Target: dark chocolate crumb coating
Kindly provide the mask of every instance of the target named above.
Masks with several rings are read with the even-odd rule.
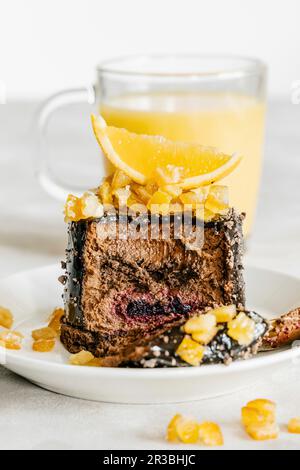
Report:
[[[261,316],[254,312],[244,311],[255,323],[255,331],[253,341],[247,346],[242,346],[228,335],[228,330],[225,323],[211,342],[205,348],[205,353],[201,364],[215,364],[219,363],[230,364],[233,360],[246,359],[256,353],[263,337],[268,329],[268,324]],[[127,361],[121,365],[125,367],[150,368],[192,367],[180,358],[175,352],[183,339],[185,334],[180,327],[176,327],[171,330],[161,335],[150,343],[147,348],[147,352],[141,360],[135,361]]]

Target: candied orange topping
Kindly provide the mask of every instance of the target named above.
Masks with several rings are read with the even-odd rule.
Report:
[[[64,210],[65,218],[66,222],[78,221],[83,219],[92,218],[97,218],[102,216],[104,212],[103,206],[99,199],[97,195],[91,192],[85,192],[81,198],[75,196],[70,194],[67,199]]]
[[[126,187],[127,186],[132,182],[131,178],[126,175],[122,170],[116,170],[113,176],[111,185],[112,189],[113,190]]]
[[[228,199],[228,192],[226,187],[217,185],[200,186],[189,190],[184,190],[181,183],[180,168],[170,165],[166,167],[156,169],[154,177],[141,184],[135,182],[121,170],[117,169],[111,176],[105,179],[97,190],[84,193],[80,198],[73,195],[69,195],[65,204],[65,222],[76,221],[84,219],[101,217],[111,206],[116,209],[130,207],[136,204],[145,206],[143,211],[139,207],[138,212],[148,212],[164,215],[192,210],[195,216],[206,221],[214,220],[217,216],[225,214],[229,208]]]

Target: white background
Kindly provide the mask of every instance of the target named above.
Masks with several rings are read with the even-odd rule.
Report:
[[[0,79],[6,83],[8,100],[41,98],[61,88],[86,84],[94,78],[93,68],[99,61],[114,56],[143,52],[223,52],[257,56],[265,60],[270,68],[269,90],[272,95],[289,95],[292,82],[300,78],[300,0],[88,0],[0,0]]]

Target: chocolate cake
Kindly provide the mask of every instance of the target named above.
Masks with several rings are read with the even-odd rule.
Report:
[[[65,267],[66,273],[62,280],[65,285],[64,297],[65,314],[62,320],[61,340],[69,352],[76,353],[83,349],[90,351],[94,356],[108,359],[107,365],[116,365],[128,360],[134,360],[142,354],[143,347],[170,329],[181,325],[196,311],[203,311],[216,306],[234,304],[241,308],[245,304],[241,257],[243,249],[242,232],[242,224],[243,216],[230,209],[226,215],[220,216],[215,220],[203,224],[203,247],[193,249],[185,237],[175,238],[174,234],[175,216],[171,220],[171,235],[168,240],[162,237],[163,217],[160,216],[158,238],[153,240],[150,236],[150,220],[148,215],[144,215],[140,225],[138,238],[125,238],[122,227],[128,222],[128,216],[106,214],[96,219],[87,219],[69,223],[68,230],[69,237]]]

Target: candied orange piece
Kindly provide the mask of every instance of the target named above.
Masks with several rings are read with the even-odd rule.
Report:
[[[264,413],[267,415],[272,413],[275,418],[276,412],[276,403],[268,399],[258,398],[260,399],[255,399],[248,402],[246,406],[257,410],[262,413]]]
[[[300,417],[296,417],[291,419],[290,420],[288,424],[288,429],[289,433],[291,433],[300,434]]]
[[[169,205],[171,202],[172,198],[169,194],[164,192],[160,190],[158,190],[153,194],[148,202],[147,207],[152,213],[160,213],[164,215],[168,214],[169,212]]]
[[[219,185],[210,186],[209,193],[205,203],[205,207],[212,212],[216,214],[226,214],[228,210],[229,206],[229,202],[228,187]]]
[[[88,363],[94,359],[94,358],[93,354],[88,351],[84,350],[83,350],[78,353],[70,355],[69,362],[72,366],[73,365],[83,366],[88,364]]]
[[[235,340],[241,345],[247,346],[253,341],[255,330],[255,322],[250,318],[243,312],[241,312],[232,320],[228,322],[228,335]]]
[[[113,190],[126,187],[128,184],[129,186],[132,181],[131,178],[126,175],[122,170],[116,170],[113,176],[111,185],[112,189]]]
[[[83,218],[99,218],[103,216],[104,210],[103,206],[100,201],[97,195],[91,192],[85,192],[81,198],[81,210]]]
[[[21,333],[7,329],[4,329],[4,330],[0,332],[0,339],[2,346],[3,344],[6,349],[17,349],[15,350],[21,349],[21,347],[23,336]]]
[[[186,323],[183,328],[186,333],[191,334],[193,340],[206,345],[211,341],[216,334],[218,330],[216,326],[216,319],[214,315],[208,314],[204,314],[190,318]]]
[[[182,418],[181,414],[176,414],[171,420],[168,425],[167,430],[166,437],[167,441],[175,443],[175,442],[179,442],[179,437],[177,431],[177,424],[180,418],[181,419]]]
[[[191,337],[186,334],[176,351],[176,354],[183,360],[189,364],[193,366],[199,366],[202,360],[205,350],[205,348],[197,342],[191,339]]]
[[[204,209],[204,213],[203,218],[205,222],[209,222],[215,219],[216,219],[216,214],[212,212],[205,207]]]
[[[129,188],[129,186],[128,186],[124,188],[119,188],[114,190],[112,194],[116,197],[118,205],[121,207],[123,207],[127,205],[127,202],[131,194],[131,192]]]
[[[60,333],[61,325],[61,319],[64,314],[64,309],[62,308],[56,308],[51,315],[49,319],[49,323],[48,326],[58,334]]]
[[[259,410],[255,408],[252,408],[248,406],[246,406],[242,408],[241,413],[241,418],[242,422],[245,427],[252,426],[252,425],[257,426],[261,425],[263,426],[269,423],[269,424],[275,422],[275,416],[273,412],[267,411],[269,412]]]
[[[247,434],[252,438],[252,439],[261,441],[266,440],[274,439],[278,438],[279,432],[279,426],[274,423],[269,423],[271,424],[261,425],[256,425],[247,426],[246,429]]]
[[[11,311],[5,308],[0,306],[0,326],[6,328],[10,329],[12,327],[14,319],[12,314]]]
[[[91,367],[103,367],[103,359],[101,358],[95,358],[95,357],[92,359],[87,363],[84,365]]]
[[[130,186],[131,190],[135,193],[142,203],[147,204],[150,198],[151,198],[151,194],[147,191],[146,187],[138,184],[136,183],[132,183]]]
[[[198,423],[194,420],[190,418],[184,417],[178,417],[180,418],[176,420],[175,425],[176,432],[180,441],[186,444],[193,444],[197,443],[199,438],[198,431]]]
[[[37,352],[48,352],[52,351],[55,345],[55,339],[38,339],[34,341],[32,345],[32,349]]]
[[[202,204],[203,205],[206,199],[207,195],[207,188],[205,187],[200,187],[187,192],[182,193],[180,197],[179,198],[181,202],[185,205],[192,205],[192,208],[196,208],[198,204]]]
[[[146,191],[150,194],[151,197],[158,189],[158,186],[154,179],[149,179],[146,184],[145,187]]]
[[[198,427],[199,438],[201,443],[208,446],[222,446],[224,443],[224,441],[221,429],[220,429],[219,425],[213,422],[202,422]]]
[[[37,329],[32,331],[32,338],[35,340],[42,340],[40,339],[46,340],[50,340],[55,338],[56,336],[56,332],[50,327],[45,327],[43,328]]]
[[[186,333],[191,334],[203,331],[208,331],[216,326],[216,317],[214,316],[209,313],[205,314],[204,314],[192,317],[185,323],[183,328]]]
[[[183,168],[173,165],[169,164],[164,167],[157,167],[154,173],[154,179],[157,184],[159,187],[167,184],[174,184],[179,183],[182,179],[183,172]]]
[[[71,194],[69,194],[66,201],[64,209],[65,219],[66,222],[77,221],[82,220],[83,216],[81,208],[81,199]]]
[[[106,180],[100,186],[98,190],[98,194],[101,200],[102,204],[108,204],[112,205],[113,204],[112,191],[111,187],[110,182]]]
[[[168,184],[160,187],[160,190],[167,193],[173,197],[171,198],[178,198],[182,193],[182,189],[179,185],[173,184]]]
[[[236,315],[236,306],[234,305],[230,305],[226,306],[222,306],[209,311],[209,313],[215,316],[216,318],[217,323],[226,323],[233,319]]]
[[[194,340],[201,344],[206,345],[211,342],[216,335],[218,331],[218,329],[219,328],[215,327],[208,331],[197,332],[192,334],[192,336],[193,340]]]

